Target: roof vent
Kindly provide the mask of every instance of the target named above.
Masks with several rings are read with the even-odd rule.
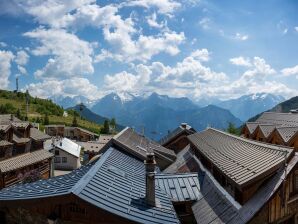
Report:
[[[156,206],[155,191],[155,173],[156,175],[155,168],[156,164],[155,157],[154,153],[146,153],[146,160],[144,161],[146,172],[146,199],[147,203],[151,206]]]
[[[187,128],[187,123],[181,123],[181,127],[185,129]]]

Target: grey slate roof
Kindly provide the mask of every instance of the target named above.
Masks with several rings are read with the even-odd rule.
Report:
[[[159,140],[158,143],[164,146],[174,139],[175,138],[179,136],[183,133],[186,133],[188,135],[192,134],[196,132],[190,125],[186,125],[185,129],[181,124],[180,126],[175,129],[172,131],[170,133]]]
[[[188,137],[198,151],[199,151],[208,159],[231,180],[239,187],[241,188],[260,179],[269,174],[275,171],[283,164],[285,152],[287,152],[287,158],[292,154],[293,150],[292,148],[274,145],[260,142],[238,137],[215,129],[209,128],[202,132],[193,134]]]
[[[32,138],[32,139],[37,141],[50,139],[52,137],[48,135],[43,132],[42,132],[36,128],[30,128],[30,138]]]
[[[31,124],[29,122],[23,121],[15,121],[11,123],[13,127],[20,128],[26,128]]]
[[[11,143],[5,140],[0,140],[0,146],[6,146],[13,145],[13,143]]]
[[[145,159],[146,157],[146,152],[154,152],[156,157],[160,158],[164,160],[170,165],[176,158],[176,156],[174,152],[160,145],[152,140],[147,139],[146,137],[142,136],[136,132],[132,129],[127,127],[119,133],[113,138],[113,143],[118,144],[123,148],[124,148],[136,156],[141,159]]]
[[[72,180],[71,176],[67,176],[68,182],[64,181],[64,176],[58,177],[62,179],[53,178],[46,180],[24,185],[20,185],[0,191],[0,204],[6,201],[19,200],[28,200],[34,198],[39,198],[64,194],[72,194],[95,206],[113,214],[124,218],[130,221],[142,223],[179,223],[178,219],[170,199],[162,190],[156,188],[156,195],[158,203],[158,207],[152,207],[148,206],[144,199],[145,193],[145,167],[142,161],[126,153],[110,147],[95,164],[88,169],[85,173],[86,174]]]
[[[22,154],[2,161],[0,161],[0,171],[4,173],[10,171],[24,167],[41,161],[53,157],[53,156],[54,155],[46,150],[42,149],[36,151]]]
[[[260,123],[264,123],[278,125],[290,127],[288,126],[298,126],[298,114],[296,113],[284,113],[268,112],[264,112],[257,120],[256,122]]]
[[[292,140],[292,138],[298,134],[298,126],[296,127],[279,127],[276,129],[278,133],[279,133],[284,142],[287,143],[291,140]]]
[[[13,142],[18,143],[16,144],[21,143],[26,143],[30,141],[30,138],[27,138],[19,137],[15,134],[13,134]]]
[[[172,201],[177,202],[191,201],[195,201],[201,197],[200,188],[198,177],[198,173],[182,173],[180,174],[159,174],[155,176],[156,187],[157,186],[161,189],[166,192],[168,196],[172,198]]]

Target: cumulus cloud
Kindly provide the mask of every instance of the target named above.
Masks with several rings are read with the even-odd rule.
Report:
[[[156,28],[160,29],[166,27],[166,22],[164,22],[158,23],[157,20],[157,16],[155,12],[152,15],[147,17],[147,22],[150,27]]]
[[[233,39],[243,41],[247,40],[249,37],[249,36],[244,34],[236,33],[233,37]]]
[[[163,14],[171,15],[174,11],[181,7],[181,3],[178,2],[180,1],[168,0],[162,0],[164,1],[158,0],[130,0],[121,4],[123,5],[121,6],[136,6],[143,7],[147,9],[152,8],[156,8],[158,12],[158,13]]]
[[[231,58],[229,61],[233,64],[235,65],[248,67],[251,66],[251,63],[249,58],[245,58],[241,56],[239,57]]]
[[[0,88],[3,89],[7,89],[9,84],[9,77],[11,73],[11,63],[14,58],[14,56],[12,52],[10,51],[1,51],[0,49]]]
[[[51,79],[47,79],[41,82],[37,83],[32,83],[26,86],[25,89],[28,89],[31,95],[36,96],[43,98],[48,98],[51,96],[61,96],[59,95],[68,96],[74,96],[79,95],[87,97],[87,98],[92,100],[100,98],[102,96],[102,92],[100,92],[98,88],[94,84],[90,83],[88,79],[84,78],[83,78],[73,77],[75,78],[63,79],[65,80]]]
[[[282,74],[286,76],[294,75],[298,75],[298,65],[295,65],[297,66],[285,68],[281,70]]]
[[[0,42],[0,47],[4,47],[2,48],[7,47],[7,44],[4,42]]]
[[[199,22],[199,25],[204,29],[209,29],[210,27],[211,22],[210,18],[206,17],[202,18]]]
[[[200,61],[209,61],[210,57],[210,54],[208,50],[206,49],[199,49],[197,50],[193,52],[192,52],[190,56],[199,60]]]
[[[297,33],[298,31],[298,26],[297,26],[294,28]]]
[[[48,60],[47,64],[41,69],[36,71],[35,74],[36,77],[65,77],[76,76],[86,74],[91,74],[95,71],[92,64],[92,60],[93,50],[91,44],[78,38],[76,35],[69,33],[62,29],[51,29],[39,28],[29,32],[25,33],[24,36],[32,38],[37,40],[40,44],[39,46],[32,50],[32,54],[38,56],[50,55],[51,56]]]

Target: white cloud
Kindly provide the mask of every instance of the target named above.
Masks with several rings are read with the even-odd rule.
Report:
[[[247,40],[249,37],[249,36],[244,34],[236,33],[233,37],[233,39],[243,41]]]
[[[23,50],[19,50],[21,51],[18,51],[16,55],[15,62],[19,65],[23,66],[27,64],[29,60],[29,55]]]
[[[295,65],[297,66],[285,68],[281,70],[282,74],[286,76],[294,75],[298,75],[298,65]]]
[[[297,33],[298,31],[298,26],[297,26],[294,28]]]
[[[94,84],[90,83],[88,79],[75,77],[73,78],[63,80],[53,79],[47,79],[42,82],[36,83],[32,83],[26,86],[25,89],[28,89],[31,95],[36,96],[43,98],[48,98],[51,96],[61,96],[59,95],[68,96],[74,96],[79,95],[87,97],[89,99],[94,100],[99,98],[102,97],[102,92],[99,91],[99,90]]]
[[[7,89],[9,84],[9,77],[11,73],[11,63],[14,58],[14,56],[12,52],[10,51],[1,51],[0,49],[0,88],[3,89]]]
[[[232,58],[229,60],[232,64],[240,66],[244,66],[248,67],[251,66],[251,63],[249,58],[245,58],[241,56],[239,57]]]
[[[152,15],[147,17],[147,22],[149,26],[160,29],[164,27],[166,27],[166,23],[164,22],[158,23],[157,20],[157,16],[155,12]]]
[[[7,44],[4,42],[0,42],[0,47],[4,47],[2,48],[7,47]]]
[[[122,6],[136,6],[143,7],[147,9],[152,8],[156,8],[158,12],[158,13],[163,14],[171,15],[176,10],[181,7],[181,3],[177,2],[179,1],[169,0],[128,0],[127,2],[123,3],[122,2]]]
[[[27,71],[25,67],[18,65],[17,66],[17,67],[20,73],[23,74],[27,74]]]
[[[39,46],[32,50],[32,54],[39,56],[49,55],[53,57],[49,58],[47,64],[41,69],[35,72],[36,77],[64,77],[77,76],[87,74],[91,74],[95,71],[92,64],[92,60],[93,50],[91,44],[78,38],[76,35],[69,33],[62,29],[49,29],[40,28],[24,34],[27,37],[34,38],[40,42],[40,46]]]
[[[210,27],[211,22],[210,18],[205,17],[203,18],[199,21],[199,25],[204,29],[209,29]]]
[[[192,52],[190,56],[194,58],[199,60],[200,61],[209,61],[210,57],[210,54],[208,50],[206,49],[199,49],[197,50],[193,52]]]

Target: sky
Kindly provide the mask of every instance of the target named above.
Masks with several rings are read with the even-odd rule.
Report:
[[[96,100],[111,92],[131,92],[135,94],[143,94],[154,92],[175,97],[188,97],[196,102],[202,99],[230,99],[244,95],[262,92],[271,93],[289,98],[298,94],[298,2],[294,0],[247,0],[243,1],[235,0],[220,1],[210,0],[110,0],[104,1],[80,0],[0,0],[0,89],[15,90],[15,78],[18,77],[20,89],[24,91],[28,89],[31,95],[43,98],[65,96],[83,96],[91,100]]]

